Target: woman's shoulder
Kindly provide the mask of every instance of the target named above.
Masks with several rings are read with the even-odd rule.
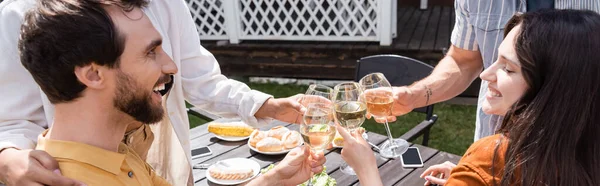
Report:
[[[507,143],[506,138],[499,134],[497,135],[489,136],[481,139],[472,144],[463,156],[457,166],[452,171],[449,181],[449,183],[461,183],[459,184],[449,184],[452,185],[468,184],[471,185],[491,185],[492,182],[500,180],[500,176],[503,170],[504,164],[504,156]]]

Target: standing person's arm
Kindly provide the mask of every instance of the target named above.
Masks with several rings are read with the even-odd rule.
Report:
[[[455,5],[456,19],[454,28],[452,32],[451,42],[452,44],[447,54],[438,64],[429,76],[409,86],[397,87],[394,88],[395,100],[393,114],[396,116],[405,114],[414,109],[450,99],[458,95],[465,90],[476,79],[483,69],[483,60],[476,42],[474,29],[476,29],[468,20],[468,10],[464,7],[465,0],[456,0]],[[387,119],[395,120],[395,116]]]
[[[181,43],[179,44],[181,53],[180,68],[183,89],[185,99],[193,105],[219,115],[226,116],[239,116],[247,123],[253,125],[266,124],[269,120],[264,119],[272,118],[288,122],[297,122],[296,119],[302,107],[297,100],[298,97],[294,97],[279,99],[275,99],[270,95],[258,91],[252,90],[244,83],[230,79],[221,74],[220,68],[218,62],[210,52],[200,45],[197,29],[195,24],[184,1],[180,0],[177,8],[182,10],[175,19],[180,22],[179,24]]]
[[[0,96],[0,181],[10,185],[77,185],[75,181],[59,175],[57,162],[49,155],[43,151],[34,150],[38,136],[47,124],[46,117],[44,112],[41,91],[27,70],[21,65],[17,49],[17,45],[23,16],[25,12],[34,6],[35,0],[7,0],[0,4],[0,57],[0,85],[1,89]]]

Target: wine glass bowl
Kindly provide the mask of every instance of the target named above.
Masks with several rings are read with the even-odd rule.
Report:
[[[367,110],[367,106],[363,97],[363,92],[361,87],[359,83],[353,82],[344,82],[335,86],[332,101],[333,99],[333,106],[335,114],[335,118],[338,123],[345,128],[350,132],[353,132],[357,129],[364,123],[365,117]],[[352,167],[348,166],[345,162],[341,164],[340,169],[343,173],[350,175],[356,175]]]
[[[336,133],[336,129],[333,120],[333,106],[331,101],[333,89],[324,85],[312,84],[308,89],[300,102],[300,103],[306,107],[303,117],[303,121],[300,126],[299,131],[304,141],[304,143],[308,145],[313,152],[319,152],[325,150],[332,141]],[[312,185],[312,176],[309,180],[307,185]]]
[[[407,150],[409,145],[407,141],[402,139],[394,139],[391,134],[387,120],[387,116],[390,116],[394,101],[393,97],[392,86],[382,73],[371,73],[363,77],[359,82],[364,90],[363,94],[366,101],[367,108],[367,112],[376,118],[385,120],[384,125],[389,139],[380,146],[381,151],[380,153],[383,157],[390,158],[398,158]]]

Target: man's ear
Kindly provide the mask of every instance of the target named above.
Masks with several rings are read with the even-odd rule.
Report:
[[[100,66],[94,63],[85,66],[75,67],[74,73],[80,82],[85,85],[89,88],[96,88],[94,89],[104,88],[105,84],[103,83],[106,81],[106,77],[104,71],[107,69],[102,66]]]

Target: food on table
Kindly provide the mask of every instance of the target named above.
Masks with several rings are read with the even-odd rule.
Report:
[[[281,140],[271,137],[267,137],[257,143],[256,147],[259,151],[268,152],[277,152],[283,150],[283,144]]]
[[[294,131],[288,131],[282,138],[283,144],[286,149],[290,149],[296,147],[300,145],[302,141],[302,137],[301,136],[298,132]]]
[[[290,131],[289,129],[283,126],[278,126],[271,128],[268,132],[268,137],[274,137],[272,138],[282,139],[283,135]]]
[[[294,148],[298,146],[303,142],[299,132],[295,131],[292,131],[285,127],[281,126],[276,126],[267,131],[254,130],[251,134],[248,144],[261,152],[280,152],[284,150],[288,150]]]
[[[208,131],[215,134],[216,135],[230,137],[246,137],[250,135],[253,131],[254,129],[248,125],[242,122],[234,122],[222,123],[216,122],[212,122],[208,124]]]
[[[335,146],[339,147],[343,147],[344,138],[338,133],[340,132],[336,132],[335,136],[332,142]],[[355,130],[361,133],[361,134],[365,132],[364,128],[363,127],[359,127],[359,128]]]
[[[251,146],[256,147],[256,144],[261,140],[267,137],[267,135],[265,131],[261,131],[257,129],[255,129],[252,133],[249,142]]]
[[[254,175],[254,171],[252,169],[248,168],[236,168],[231,166],[227,166],[221,165],[218,162],[214,167],[209,170],[209,172],[210,176],[216,179],[225,180],[243,180],[251,177]]]
[[[323,165],[323,170],[321,173],[313,175],[312,184],[315,186],[336,186],[337,184],[336,180],[328,175],[326,171],[326,167],[324,166]],[[275,165],[274,164],[270,164],[269,166],[261,170],[261,173],[264,174],[274,168]],[[298,186],[305,186],[308,184],[306,183],[303,183]]]

